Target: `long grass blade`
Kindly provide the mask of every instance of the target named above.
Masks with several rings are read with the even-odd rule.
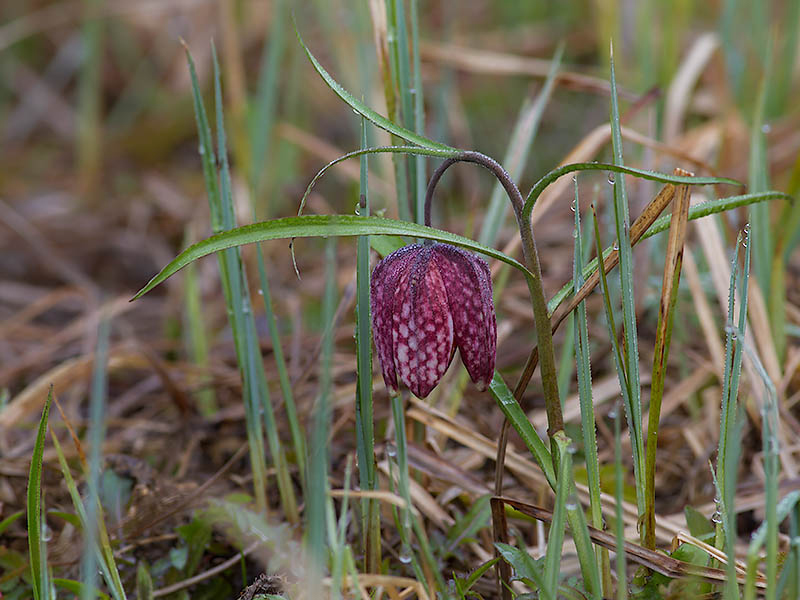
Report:
[[[53,391],[51,386],[43,410],[34,446],[29,473],[27,493],[27,512],[29,557],[31,572],[31,582],[35,600],[41,600],[49,596],[46,542],[42,538],[43,525],[42,494],[41,483],[43,454],[49,414]]]
[[[98,524],[102,516],[99,497],[100,477],[102,462],[102,444],[105,437],[105,407],[107,395],[107,366],[110,326],[109,320],[103,317],[100,322],[92,373],[89,415],[89,427],[88,438],[90,443],[88,462],[86,522],[84,550],[81,562],[83,587],[81,600],[94,600],[97,587],[97,555],[96,548],[100,539],[102,546],[107,546],[107,540],[98,535]]]
[[[369,236],[359,236],[357,244],[357,260],[356,343],[357,365],[356,418],[356,433],[360,483],[362,490],[377,490],[377,483],[374,444],[374,424],[372,392],[372,366],[370,312],[370,272],[369,268],[370,246]],[[362,530],[367,572],[378,572],[380,561],[380,518],[378,502],[374,499],[363,499],[361,503],[362,511]],[[370,203],[367,174],[368,172],[367,155],[361,155],[359,215],[370,216]],[[362,145],[366,146],[366,122],[362,117],[361,130]]]
[[[319,369],[320,385],[315,407],[310,445],[309,480],[309,492],[306,518],[307,522],[309,556],[317,577],[311,577],[309,581],[309,592],[321,593],[319,577],[325,568],[327,552],[326,518],[325,516],[329,467],[328,436],[330,427],[332,382],[331,365],[334,340],[334,315],[336,303],[336,240],[332,238],[326,242],[325,255],[326,278],[323,300],[323,324],[324,328],[321,357]]]
[[[305,44],[295,23],[295,30],[298,40],[315,69],[329,87],[334,92],[353,109],[375,125],[409,142],[426,148],[453,151],[453,147],[429,139],[404,127],[400,126],[368,107],[363,101],[359,100],[344,88],[324,69]]]
[[[655,550],[655,492],[656,458],[661,407],[664,391],[671,338],[682,265],[685,239],[687,230],[690,199],[688,186],[682,185],[676,188],[673,205],[672,218],[666,250],[666,255],[653,361],[646,452],[645,477],[645,517],[643,521],[643,546]]]
[[[585,300],[576,306],[573,344],[577,374],[579,398],[581,413],[581,425],[590,501],[590,517],[592,526],[599,529],[603,527],[601,496],[601,487],[594,407],[593,400],[587,317]],[[578,194],[578,184],[575,180],[575,236],[573,278],[576,294],[584,282],[582,274],[584,258],[583,235],[581,228],[580,209]],[[611,587],[611,580],[608,562],[608,550],[600,549],[597,556],[597,564],[603,577],[602,590],[609,593]]]
[[[494,376],[490,384],[489,389],[498,405],[510,423],[518,433],[533,457],[538,463],[552,488],[556,489],[556,477],[551,454],[547,447],[533,427],[511,391],[507,386],[499,373],[495,372]]]
[[[558,590],[558,585],[567,511],[567,500],[572,484],[572,464],[571,453],[567,451],[571,441],[562,431],[558,431],[554,437],[559,455],[557,463],[560,467],[555,491],[556,495],[554,503],[553,514],[544,561],[544,582],[547,590]]]
[[[633,259],[630,235],[630,222],[628,201],[624,177],[616,177],[613,184],[614,196],[614,214],[617,240],[620,258],[619,269],[624,339],[624,366],[620,365],[625,372],[627,389],[626,407],[634,464],[634,473],[638,512],[641,516],[645,512],[644,493],[644,482],[645,458],[641,411],[641,391],[639,369],[638,339],[635,306]],[[621,131],[612,46],[610,58],[611,80],[611,120],[612,145],[615,166],[623,166]],[[612,336],[617,334],[611,330]]]

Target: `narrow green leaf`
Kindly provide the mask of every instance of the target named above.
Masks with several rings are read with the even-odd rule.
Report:
[[[374,235],[413,236],[457,245],[503,261],[517,268],[529,279],[533,275],[519,262],[497,250],[479,244],[463,236],[417,224],[371,216],[341,215],[307,215],[298,217],[290,217],[252,224],[219,233],[189,247],[174,259],[141,290],[134,296],[134,300],[148,292],[189,263],[204,256],[232,247],[274,239],[286,239],[300,237],[320,237]]]
[[[454,148],[445,144],[431,140],[424,136],[396,124],[384,116],[378,113],[359,100],[344,88],[324,69],[305,44],[300,34],[295,20],[295,31],[299,42],[315,69],[329,87],[333,91],[354,110],[378,127],[412,143],[426,148],[450,151],[456,150]]]
[[[732,179],[715,177],[688,177],[672,175],[634,168],[619,164],[592,162],[566,164],[549,172],[536,183],[526,197],[523,213],[524,217],[529,218],[534,207],[536,201],[546,187],[563,175],[573,172],[590,170],[629,174],[643,179],[665,183],[697,185],[711,185],[724,184],[742,186],[742,183]]]
[[[495,546],[503,559],[513,567],[517,578],[529,581],[538,588],[543,597],[547,600],[551,599],[555,597],[554,593],[557,588],[552,588],[547,585],[542,571],[542,567],[533,560],[527,552],[505,543],[497,542]]]
[[[566,450],[571,442],[562,430],[554,435],[555,444],[559,455],[557,463],[560,467],[558,477],[551,525],[547,543],[544,566],[545,586],[550,590],[556,590],[558,586],[567,512],[567,501],[569,492],[573,485],[572,476],[572,464],[571,453]]]
[[[495,372],[493,379],[490,384],[489,389],[499,407],[521,438],[541,468],[552,488],[555,489],[556,479],[551,455],[546,446],[534,429],[526,415],[498,372]]]
[[[638,333],[635,308],[634,275],[634,267],[630,231],[630,218],[628,201],[624,177],[617,177],[613,183],[614,200],[613,204],[617,239],[619,250],[619,270],[624,336],[623,359],[628,389],[625,398],[633,457],[634,474],[638,512],[641,516],[645,511],[645,495],[644,484],[645,456],[641,410],[641,392],[639,368]],[[612,47],[610,58],[611,102],[611,114],[610,119],[612,147],[615,165],[622,167],[623,163],[620,118]],[[616,335],[616,331],[609,331],[610,335]]]
[[[137,593],[137,600],[153,600],[153,587],[151,575],[147,565],[143,562],[139,562],[137,569],[136,585]]]
[[[36,438],[30,465],[27,494],[28,545],[32,580],[31,582],[35,600],[43,600],[47,593],[47,578],[46,547],[43,547],[42,532],[42,495],[41,484],[43,453],[50,406],[52,399],[53,390],[51,386],[45,403]]]

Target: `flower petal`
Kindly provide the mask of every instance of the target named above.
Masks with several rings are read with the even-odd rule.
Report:
[[[373,338],[386,387],[395,392],[398,390],[392,333],[394,297],[401,276],[408,268],[415,254],[422,247],[418,245],[408,245],[388,255],[376,265],[371,277],[370,301],[373,333]]]
[[[491,276],[486,262],[476,255],[448,244],[434,244],[433,249],[436,262],[442,275],[448,299],[449,308],[453,321],[455,342],[461,354],[462,360],[472,380],[481,390],[486,389],[493,377],[496,357],[496,321],[492,295]]]
[[[413,262],[401,277],[395,293],[392,330],[395,363],[403,383],[419,398],[425,398],[438,383],[450,364],[453,355],[454,329],[447,301],[447,295],[442,276],[437,265],[432,259],[431,246],[424,246],[414,257]]]

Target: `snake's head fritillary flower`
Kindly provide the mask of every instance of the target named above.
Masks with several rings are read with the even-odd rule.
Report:
[[[490,273],[486,262],[476,255],[448,244],[435,243],[426,245],[413,244],[402,248],[384,258],[374,269],[371,281],[371,308],[374,340],[385,383],[395,393],[398,389],[397,375],[416,397],[425,398],[439,382],[447,369],[457,347],[472,381],[482,390],[486,389],[493,376],[496,356],[496,323]]]

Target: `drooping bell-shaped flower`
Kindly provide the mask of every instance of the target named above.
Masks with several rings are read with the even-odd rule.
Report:
[[[393,392],[398,390],[398,377],[418,397],[425,398],[438,383],[447,369],[457,347],[471,379],[481,390],[486,389],[493,376],[496,356],[496,325],[490,273],[485,260],[471,253],[447,244],[435,243],[423,245],[414,244],[402,248],[384,258],[374,269],[371,281],[371,308],[374,340],[385,383]]]

